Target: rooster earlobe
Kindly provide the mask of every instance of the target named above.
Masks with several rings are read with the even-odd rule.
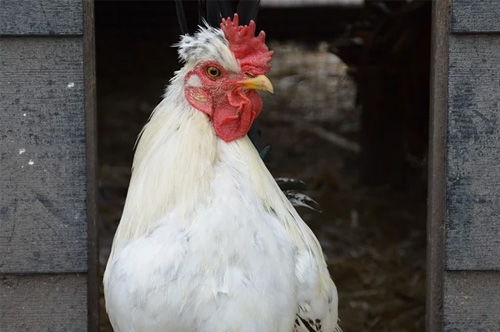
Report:
[[[213,115],[213,105],[211,96],[206,92],[203,88],[190,86],[186,86],[184,94],[190,105],[199,110],[207,114],[211,119]]]

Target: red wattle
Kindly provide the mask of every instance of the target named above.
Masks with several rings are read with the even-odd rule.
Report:
[[[214,126],[217,136],[227,142],[243,137],[247,134],[254,120],[260,113],[262,106],[262,102],[260,97],[256,91],[247,91],[244,93],[241,89],[236,89],[227,94],[225,98],[215,105],[213,112],[213,118]]]

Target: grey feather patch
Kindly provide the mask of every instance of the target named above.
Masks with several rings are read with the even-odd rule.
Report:
[[[306,319],[298,315],[296,320],[295,319],[294,332],[321,332],[321,321],[318,319],[314,320],[310,319]]]
[[[319,212],[321,212],[319,203],[318,203],[310,197],[308,195],[298,192],[294,190],[286,190],[284,192],[287,197],[294,207],[303,207]]]

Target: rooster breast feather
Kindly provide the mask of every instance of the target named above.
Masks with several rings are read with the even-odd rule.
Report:
[[[295,273],[297,280],[297,289],[298,305],[295,323],[294,332],[336,332],[341,330],[338,324],[338,296],[336,287],[329,274],[320,244],[311,230],[304,222],[278,185],[259,156],[257,151],[247,137],[239,141],[244,151],[243,155],[249,157],[246,161],[250,166],[256,189],[260,193],[263,203],[270,212],[276,215],[283,225],[296,248],[295,267]]]
[[[294,328],[294,332],[337,332],[341,331],[338,325],[338,316],[337,311],[338,301],[337,290],[334,284],[327,274],[318,267],[315,261],[308,252],[303,252],[298,254],[296,262],[296,274],[298,282],[298,309]]]

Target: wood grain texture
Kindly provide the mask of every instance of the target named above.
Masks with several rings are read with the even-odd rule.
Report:
[[[444,298],[444,322],[443,331],[448,332],[479,332],[500,331],[500,307],[499,303],[500,295],[500,272],[491,271],[487,272],[482,271],[478,272],[470,271],[454,271],[452,272],[446,272],[444,284],[445,293]]]
[[[446,268],[452,270],[500,270],[500,109],[500,56],[500,38],[493,35],[469,36],[450,36],[449,73],[449,93],[447,177],[447,205],[448,213],[446,227]]]
[[[81,37],[63,38],[10,38],[0,39],[0,242],[0,273],[87,272],[87,239],[85,121],[83,87],[82,41]]]
[[[30,332],[34,331],[39,332],[87,332],[86,276],[68,274],[59,276],[40,275],[34,276],[0,276],[0,331],[19,332],[23,331]]]
[[[448,90],[441,87],[448,85],[448,0],[433,2],[432,17],[431,64],[430,104],[429,143],[428,183],[427,218],[427,270],[426,281],[427,285],[426,302],[426,332],[432,332],[442,331],[443,268],[444,262],[444,230],[446,211],[446,142],[448,103]]]
[[[451,31],[455,33],[487,33],[500,32],[500,2],[497,0],[452,0],[451,23]]]
[[[82,35],[83,29],[82,0],[0,0],[0,35]]]
[[[98,260],[97,209],[96,205],[97,191],[96,177],[97,159],[97,129],[96,106],[96,83],[95,50],[94,13],[94,0],[83,0],[84,20],[83,54],[84,60],[84,91],[86,126],[87,186],[87,198],[86,202],[87,208],[88,250],[87,294],[88,304],[88,332],[97,332],[99,328],[99,285],[101,281],[98,275],[99,262]]]

